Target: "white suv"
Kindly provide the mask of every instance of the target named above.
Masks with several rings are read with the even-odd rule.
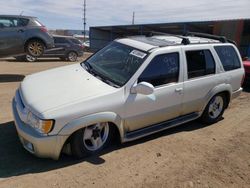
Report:
[[[238,51],[234,44],[222,37],[192,34],[192,36],[184,36],[162,35],[147,37],[141,36],[115,40],[82,63],[58,68],[27,76],[21,84],[13,101],[13,110],[17,132],[24,148],[37,156],[58,159],[63,148],[79,158],[96,153],[105,147],[115,135],[120,137],[121,142],[131,141],[150,134],[155,133],[199,118],[205,123],[214,123],[221,119],[224,111],[228,106],[231,100],[239,95],[242,91],[241,84],[244,73],[242,62]]]

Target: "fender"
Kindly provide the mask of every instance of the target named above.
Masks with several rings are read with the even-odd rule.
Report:
[[[229,94],[229,102],[230,104],[232,93],[232,88],[230,84],[228,84],[222,83],[224,84],[221,84],[215,87],[211,90],[209,91],[204,100],[205,100],[205,104],[204,102],[205,105],[202,107],[201,111],[202,113],[205,109],[207,105],[214,95],[215,95],[222,92],[228,92]]]
[[[59,131],[58,135],[66,136],[70,136],[72,134],[76,131],[80,129],[84,128],[90,125],[92,125],[99,122],[111,122],[115,124],[113,125],[116,125],[119,131],[121,138],[123,137],[124,133],[123,126],[123,122],[120,116],[113,112],[99,112],[101,113],[97,113],[85,116],[74,120],[68,123]]]

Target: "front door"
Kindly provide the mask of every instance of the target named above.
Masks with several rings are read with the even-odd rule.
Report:
[[[126,105],[126,112],[125,125],[128,132],[143,128],[151,125],[169,120],[179,116],[182,112],[183,84],[183,69],[180,65],[180,51],[176,51],[171,53],[161,54],[155,56],[142,73],[138,79],[137,83],[142,82],[147,82],[152,84],[156,88],[153,94],[148,96],[140,94],[133,94],[131,92],[127,98]]]

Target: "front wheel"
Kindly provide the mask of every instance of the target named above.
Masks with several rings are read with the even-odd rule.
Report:
[[[38,59],[37,58],[30,55],[26,55],[25,58],[26,61],[29,62],[34,62]]]
[[[221,118],[224,112],[226,104],[226,100],[224,95],[223,94],[219,94],[217,95],[216,95],[210,100],[205,109],[201,117],[202,122],[209,124],[215,123],[219,121]]]
[[[73,155],[78,158],[81,158],[98,153],[109,144],[112,139],[112,137],[113,127],[111,126],[107,123],[98,123],[93,125],[92,125],[78,131],[74,133],[70,143],[71,145],[71,150]]]

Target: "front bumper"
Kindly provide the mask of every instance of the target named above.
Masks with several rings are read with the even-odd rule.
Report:
[[[55,160],[57,160],[59,157],[64,144],[67,138],[66,136],[58,136],[60,135],[52,136],[42,136],[31,127],[23,122],[20,118],[17,109],[17,102],[13,98],[12,105],[13,112],[15,123],[16,129],[20,140],[24,148],[31,153],[39,157],[44,158],[51,158]]]

